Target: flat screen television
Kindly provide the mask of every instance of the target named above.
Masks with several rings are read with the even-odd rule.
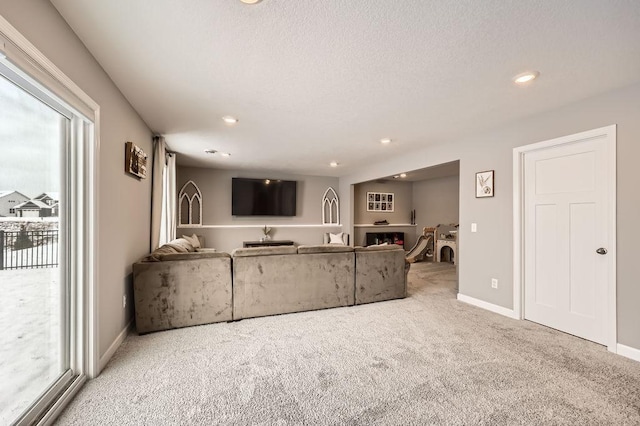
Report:
[[[296,201],[297,181],[292,181],[269,179],[232,178],[232,215],[237,216],[296,216]]]

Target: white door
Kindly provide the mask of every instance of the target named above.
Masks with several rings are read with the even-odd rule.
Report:
[[[602,344],[607,344],[608,276],[609,258],[606,254],[611,226],[608,207],[610,183],[608,141],[605,136],[579,140],[554,147],[529,152],[524,155],[524,266],[525,318],[529,320]]]

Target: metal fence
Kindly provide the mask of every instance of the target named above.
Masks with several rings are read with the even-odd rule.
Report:
[[[23,230],[12,232],[0,230],[0,270],[7,269],[38,268],[54,267],[58,265],[59,250],[58,239],[58,230],[28,231]]]

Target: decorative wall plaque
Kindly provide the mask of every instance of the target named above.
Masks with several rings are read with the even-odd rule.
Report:
[[[131,142],[125,142],[125,171],[137,177],[142,179],[146,178],[147,172],[147,156],[142,149],[137,146]]]

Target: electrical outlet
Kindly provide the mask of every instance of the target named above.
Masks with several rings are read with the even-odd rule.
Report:
[[[127,299],[126,295],[123,295],[123,300],[122,305],[123,303],[123,309],[126,308],[127,300]]]
[[[471,226],[471,232],[475,233],[476,231],[477,233],[477,225],[476,223],[472,223]]]
[[[492,278],[491,281],[491,286],[493,289],[497,289],[498,287],[498,280],[494,278]]]

